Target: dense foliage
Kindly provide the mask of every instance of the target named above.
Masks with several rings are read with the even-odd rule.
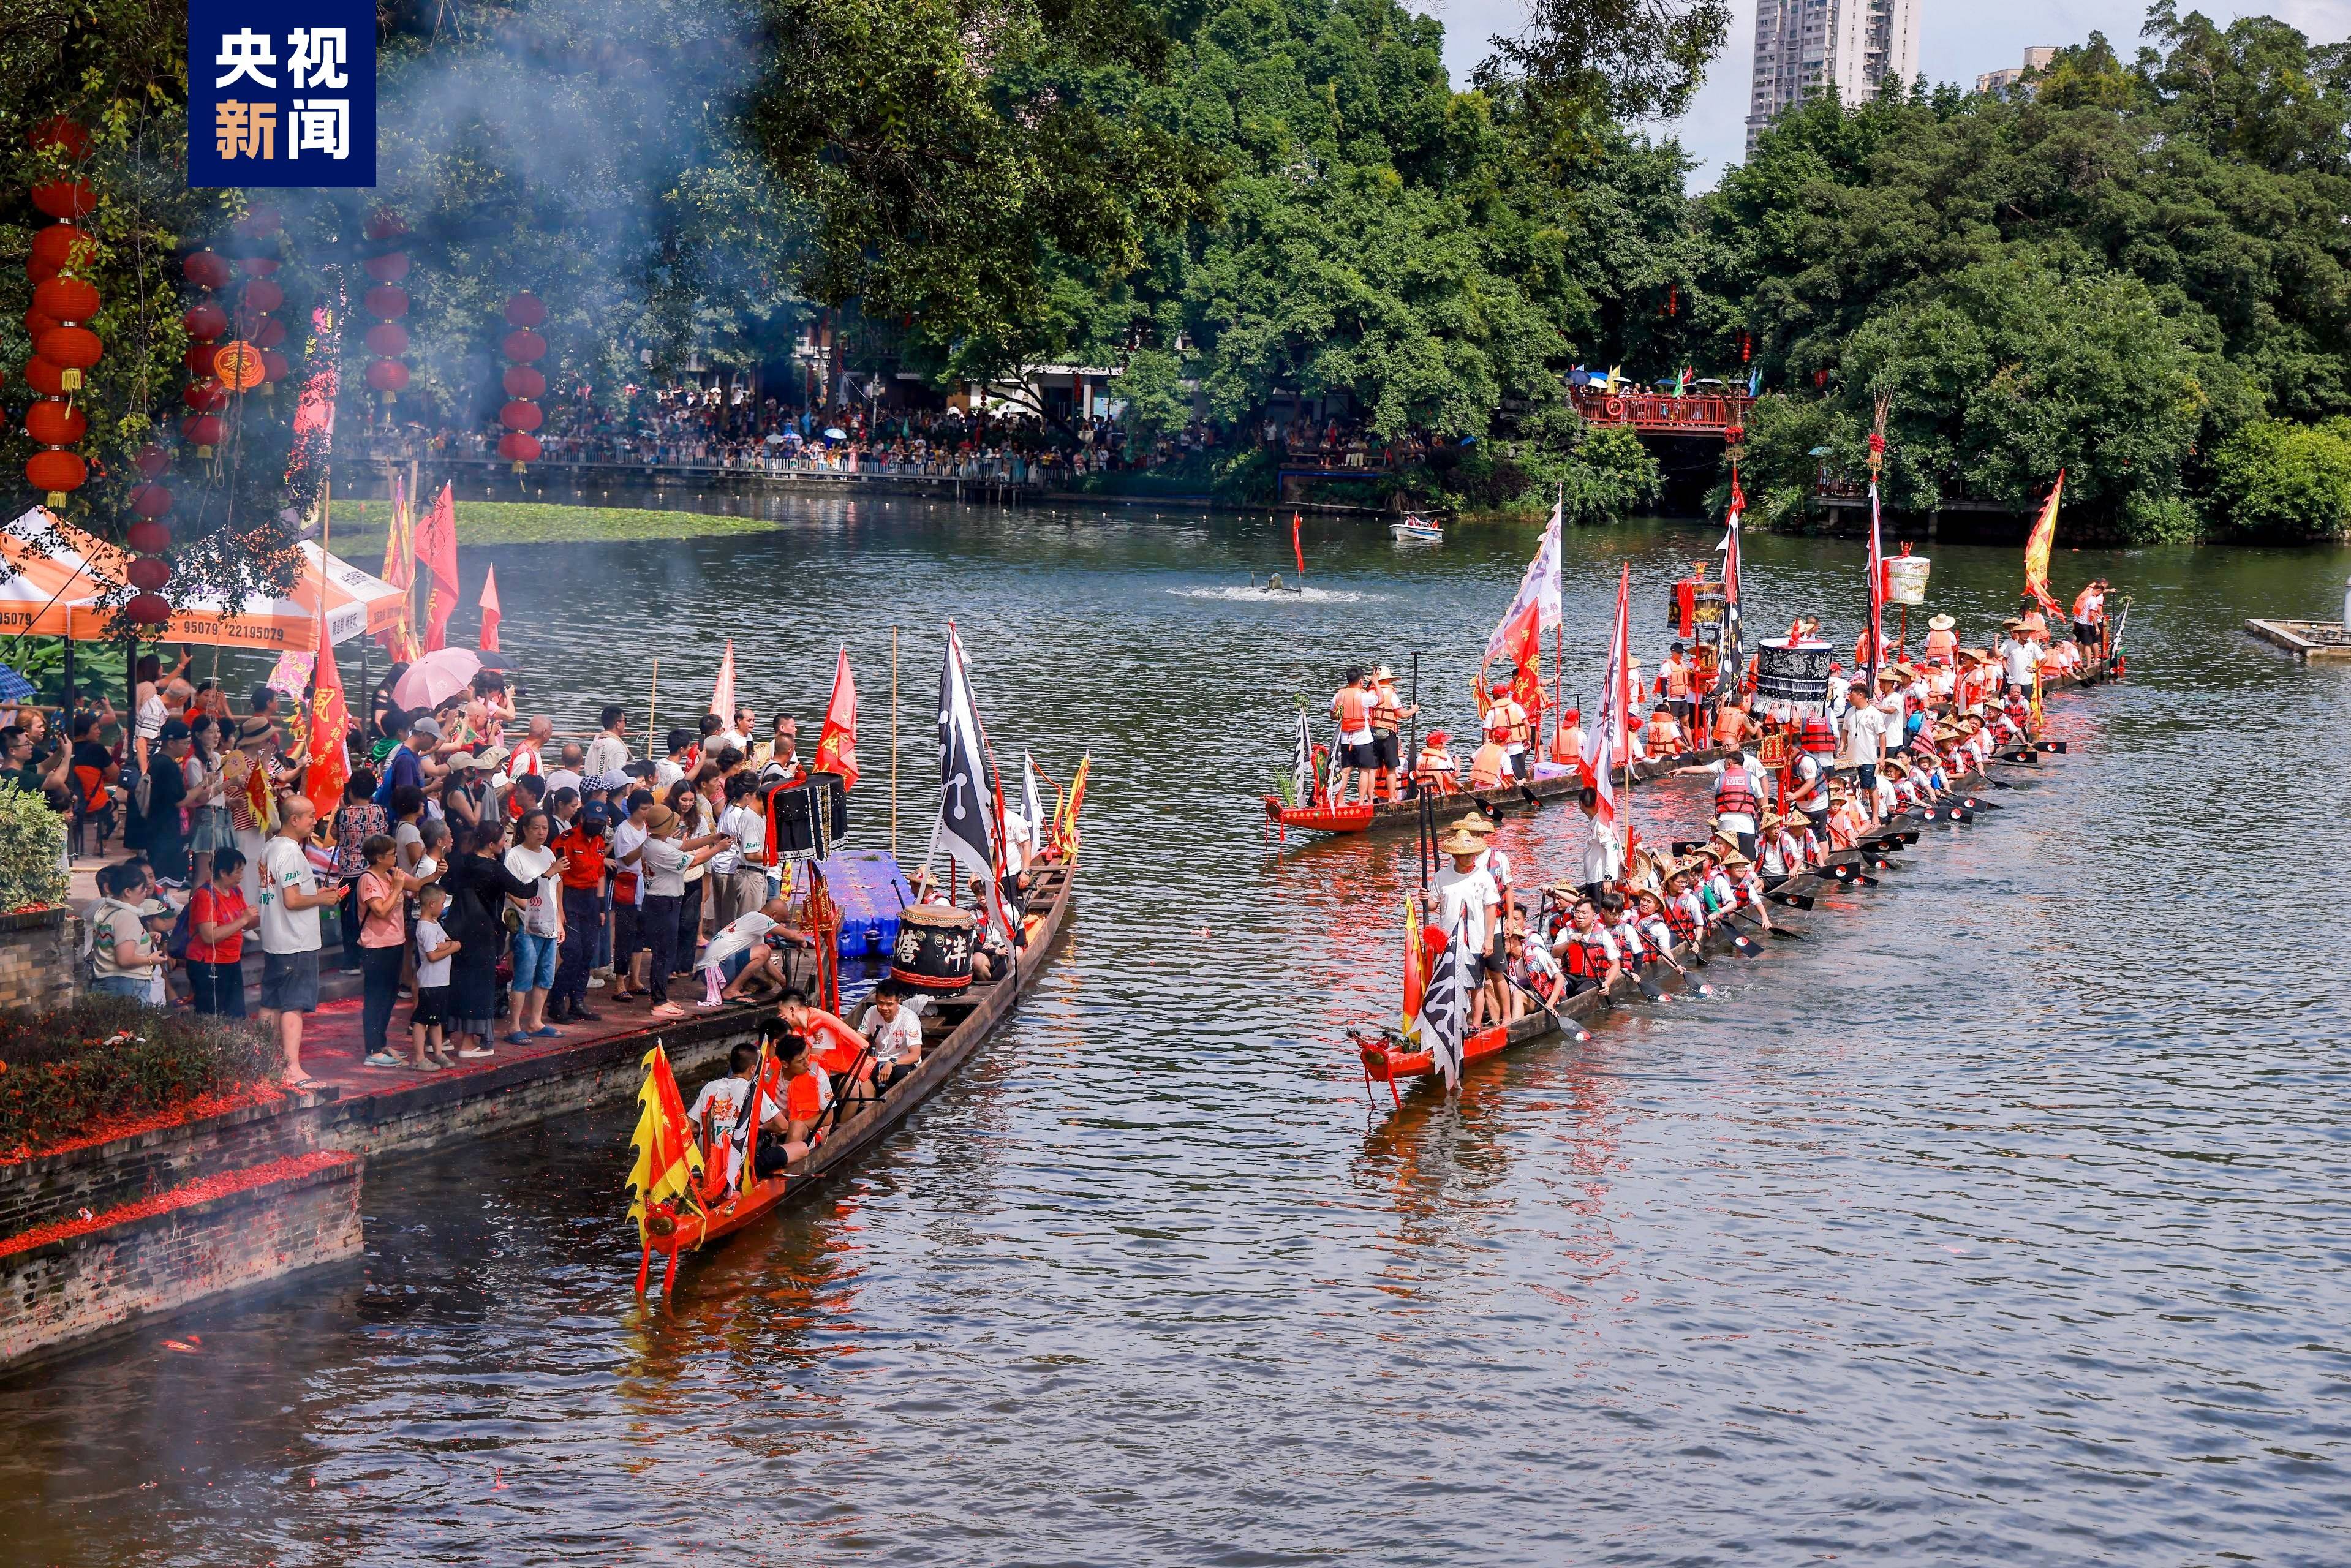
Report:
[[[269,1080],[280,1059],[272,1040],[246,1021],[154,1009],[126,998],[93,993],[64,1009],[40,1016],[0,1015],[0,1158],[14,1158],[94,1136],[142,1118],[171,1113],[201,1100],[253,1089]]]
[[[772,364],[814,320],[872,357],[950,382],[1016,383],[1044,364],[1117,367],[1132,451],[1206,420],[1166,484],[1263,491],[1265,429],[1308,409],[1412,455],[1402,486],[1416,503],[1531,507],[1562,495],[1571,516],[1596,520],[1657,497],[1659,462],[1625,433],[1585,429],[1563,394],[1572,366],[1759,376],[1770,393],[1750,418],[1749,492],[1758,520],[1801,525],[1817,476],[1857,474],[1873,403],[1890,397],[1889,504],[1920,511],[1962,497],[2027,509],[2064,468],[2074,528],[2151,540],[2219,530],[2285,539],[2341,534],[2335,450],[2351,397],[2351,57],[2264,17],[2220,26],[2158,4],[2136,59],[2094,37],[2005,95],[1901,89],[1865,105],[1814,100],[1786,115],[1714,192],[1689,197],[1683,152],[1625,123],[1683,108],[1729,23],[1722,0],[1541,0],[1463,90],[1447,79],[1439,24],[1392,0],[395,0],[381,9],[381,189],[285,199],[287,355],[343,369],[347,420],[386,414],[358,384],[366,227],[379,206],[407,225],[413,384],[396,407],[470,423],[497,402],[499,307],[525,288],[549,303],[550,397],[607,399],[688,366]],[[179,415],[186,250],[227,242],[245,196],[183,188],[184,9],[147,0],[26,0],[0,50],[0,350],[20,360],[28,183],[57,162],[24,132],[59,111],[91,128],[106,353],[88,394],[96,475],[68,516],[119,538],[131,450]],[[287,390],[235,404],[220,456],[178,467],[174,593],[232,591],[283,570]],[[13,473],[29,447],[15,434],[0,449]]]
[[[1849,107],[1817,100],[1782,119],[1750,161],[1695,204],[1698,296],[1686,332],[1687,355],[1722,363],[1747,331],[1767,382],[1820,412],[1758,416],[1754,446],[1778,512],[1792,510],[1783,487],[1810,477],[1797,453],[1828,444],[1854,473],[1873,398],[1891,393],[1888,501],[1920,511],[1959,495],[2027,507],[2064,466],[2071,517],[2130,539],[2163,539],[2250,524],[2216,506],[2214,455],[2263,416],[2300,426],[2351,411],[2351,60],[2266,17],[2218,26],[2162,5],[2149,16],[2155,48],[2125,64],[2101,37],[2067,51],[2021,91],[1993,98],[1945,89]],[[2340,533],[2342,512],[2262,513],[2271,538]]]

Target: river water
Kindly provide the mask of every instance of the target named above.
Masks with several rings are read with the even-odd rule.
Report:
[[[1370,1103],[1338,1031],[1394,1007],[1399,894],[1415,874],[1410,841],[1270,844],[1257,820],[1298,695],[1321,706],[1351,659],[1421,660],[1421,702],[1461,728],[1468,660],[1509,598],[1532,536],[1480,530],[1419,551],[1335,521],[1307,526],[1310,598],[1270,602],[1231,590],[1289,556],[1285,523],[842,503],[800,510],[768,537],[496,552],[509,645],[531,667],[531,706],[580,725],[609,697],[643,706],[655,653],[668,712],[698,708],[727,635],[760,717],[785,701],[811,743],[838,643],[849,646],[864,705],[857,842],[886,842],[888,627],[901,629],[902,846],[919,853],[942,621],[960,623],[996,748],[1063,777],[1088,747],[1095,757],[1076,917],[1032,999],[946,1093],[831,1197],[742,1236],[685,1274],[674,1306],[641,1306],[619,1187],[630,1106],[369,1171],[365,1270],[192,1322],[201,1353],[170,1354],[157,1332],[0,1387],[0,1538],[21,1563],[2337,1563],[2351,1560],[2351,1207],[2345,1192],[2344,810],[2351,796],[2351,673],[2297,666],[2239,630],[2246,614],[2330,615],[2351,554],[2199,550],[2061,556],[2061,591],[2096,570],[2132,596],[2130,683],[2055,701],[2072,751],[1982,826],[1922,842],[1882,887],[1824,902],[1759,962],[1716,961],[1716,998],[1619,1009],[1585,1047],[1540,1046],[1474,1071],[1458,1103]],[[1633,560],[1637,638],[1651,665],[1664,650],[1664,589],[1715,533],[1666,523],[1570,536],[1569,685],[1594,686],[1619,559]],[[1755,538],[1747,566],[1756,626],[1810,606],[1850,640],[1861,581],[1853,542]],[[2014,601],[2016,551],[1935,547],[1933,601],[1978,630]],[[1571,865],[1572,811],[1505,822],[1522,874]],[[1699,801],[1671,786],[1640,797],[1652,838],[1694,820]]]

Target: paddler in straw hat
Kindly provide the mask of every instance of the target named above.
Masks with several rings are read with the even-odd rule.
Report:
[[[1476,838],[1481,847],[1475,864],[1493,882],[1502,914],[1493,940],[1486,952],[1492,1015],[1506,1019],[1513,1015],[1507,988],[1501,939],[1513,910],[1515,891],[1513,869],[1508,854],[1491,846],[1490,839],[1498,825],[1475,809],[1459,821],[1458,829]]]
[[[1490,1005],[1485,956],[1495,945],[1501,897],[1490,874],[1479,863],[1487,848],[1478,835],[1459,826],[1438,841],[1437,848],[1453,862],[1434,878],[1428,891],[1428,920],[1460,946],[1463,981],[1469,1002],[1470,1030],[1482,1027]]]
[[[1938,613],[1928,618],[1923,657],[1929,664],[1952,664],[1956,663],[1958,644],[1955,631],[1956,620],[1948,613]]]
[[[1371,682],[1372,702],[1370,716],[1374,750],[1378,767],[1375,794],[1379,799],[1394,800],[1399,796],[1397,773],[1402,769],[1399,733],[1404,721],[1418,713],[1417,706],[1406,706],[1402,703],[1392,669],[1383,663],[1373,670]]]

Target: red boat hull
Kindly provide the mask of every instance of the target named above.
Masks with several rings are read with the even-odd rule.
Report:
[[[1374,803],[1365,802],[1343,806],[1313,808],[1283,806],[1278,796],[1268,795],[1263,798],[1269,822],[1283,827],[1338,833],[1366,832],[1374,823],[1376,808]]]

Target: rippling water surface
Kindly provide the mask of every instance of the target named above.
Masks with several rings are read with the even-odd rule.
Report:
[[[1398,895],[1415,876],[1410,841],[1271,845],[1256,822],[1296,695],[1321,705],[1351,659],[1420,660],[1421,701],[1459,727],[1469,658],[1510,594],[1531,536],[1468,529],[1437,550],[1401,550],[1354,525],[1310,524],[1307,601],[1232,593],[1252,570],[1290,570],[1285,528],[1265,521],[914,507],[810,507],[766,538],[491,552],[537,706],[580,725],[608,697],[643,705],[654,653],[669,712],[698,707],[726,636],[761,717],[785,702],[811,736],[841,640],[862,682],[860,841],[886,839],[888,627],[900,626],[904,845],[919,852],[942,620],[960,623],[999,756],[1027,748],[1057,778],[1094,750],[1077,915],[1031,1001],[954,1085],[831,1197],[747,1233],[688,1273],[674,1307],[642,1308],[619,1191],[627,1106],[369,1172],[365,1270],[202,1320],[202,1354],[166,1354],[156,1333],[0,1388],[0,1541],[24,1563],[859,1562],[1031,1563],[2341,1563],[2351,1560],[2351,1206],[2345,1194],[2344,814],[2351,790],[2351,671],[2298,668],[2240,632],[2246,614],[2328,614],[2351,556],[2211,550],[2062,556],[2061,588],[2097,570],[2134,596],[2131,683],[2059,701],[2073,751],[1986,825],[1922,843],[1883,887],[1825,902],[1760,962],[1717,961],[1715,999],[1621,1008],[1583,1048],[1538,1047],[1473,1071],[1459,1102],[1370,1105],[1338,1030],[1394,1007]],[[1713,544],[1713,530],[1660,526],[1571,537],[1569,685],[1594,685],[1618,558],[1631,555],[1643,652],[1661,654],[1665,585]],[[1756,625],[1812,606],[1853,636],[1857,547],[1766,538],[1748,559]],[[2016,552],[1928,546],[1937,602],[1980,629],[2013,601]],[[1520,866],[1569,867],[1572,812],[1505,823]],[[1695,820],[1693,792],[1643,792],[1653,838]]]

